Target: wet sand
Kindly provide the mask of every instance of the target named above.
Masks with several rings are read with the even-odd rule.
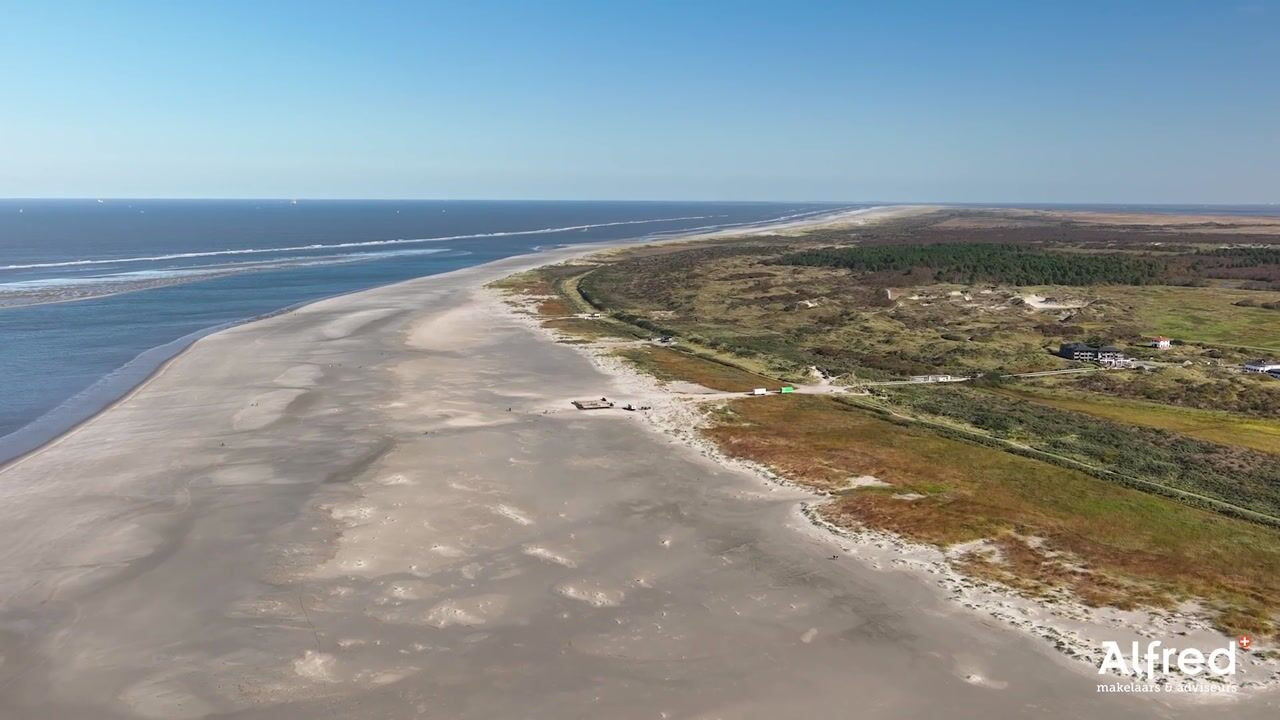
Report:
[[[631,412],[575,412],[568,399],[618,395],[619,386],[573,348],[550,342],[506,311],[482,283],[579,250],[519,258],[329,300],[203,338],[126,399],[55,443],[0,472],[0,718],[114,719],[119,718],[858,718],[1182,717],[1207,711],[1197,702],[1096,694],[1097,677],[1024,635],[948,602],[937,588],[909,573],[874,569],[853,558],[832,559],[832,545],[807,525],[797,508],[809,496],[721,466],[656,431]],[[1257,696],[1222,707],[1237,717],[1275,717],[1275,700]]]

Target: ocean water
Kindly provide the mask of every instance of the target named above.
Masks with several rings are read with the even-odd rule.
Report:
[[[747,225],[862,206],[808,203],[527,202],[519,201],[248,201],[0,200],[0,462],[35,448],[111,403],[145,378],[154,368],[204,334],[300,303],[420,276],[435,274],[558,245],[649,238],[707,229]]]

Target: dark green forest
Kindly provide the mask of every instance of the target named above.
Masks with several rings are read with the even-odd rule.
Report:
[[[1221,248],[1199,251],[1199,255],[1217,258],[1234,258],[1239,266],[1253,266],[1267,264],[1280,264],[1280,248],[1272,247],[1233,247],[1231,248]]]
[[[1079,286],[1103,284],[1144,285],[1159,282],[1163,274],[1163,264],[1150,259],[1122,253],[1093,254],[1048,252],[1022,245],[985,243],[945,243],[922,245],[864,246],[807,250],[784,255],[776,260],[775,264],[844,268],[867,273],[908,272],[922,268],[932,271],[936,281],[960,283],[990,282],[1017,285],[1068,285]]]

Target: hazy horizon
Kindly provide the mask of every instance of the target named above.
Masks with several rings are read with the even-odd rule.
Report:
[[[1263,208],[1277,206],[1280,202],[1233,202],[1173,201],[1151,202],[1118,200],[1112,201],[1083,201],[1043,200],[1017,201],[995,200],[979,201],[868,199],[825,199],[821,198],[769,199],[696,198],[554,197],[362,197],[210,196],[62,196],[51,195],[36,197],[0,197],[2,203],[56,201],[79,202],[145,202],[149,201],[198,202],[437,202],[618,203],[678,203],[701,204],[711,203],[744,204],[807,203],[837,206],[844,205],[925,205],[1010,208],[1019,207],[1163,207],[1174,208],[1197,207],[1256,207]]]

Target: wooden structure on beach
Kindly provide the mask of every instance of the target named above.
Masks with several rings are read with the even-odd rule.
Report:
[[[575,400],[570,402],[579,410],[589,410],[608,409],[613,408],[615,404],[602,398],[599,400]]]

